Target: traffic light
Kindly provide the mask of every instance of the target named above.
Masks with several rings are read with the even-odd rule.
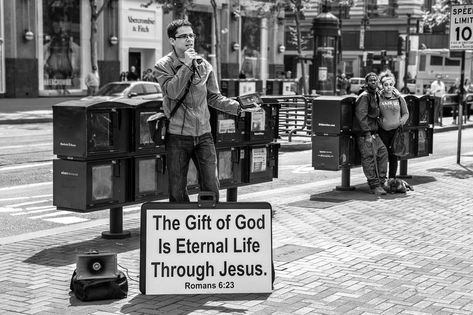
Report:
[[[371,67],[373,64],[374,54],[372,53],[368,53],[367,56],[367,66]]]
[[[386,65],[387,61],[387,51],[385,50],[381,50],[380,53],[380,58],[382,67],[384,67]]]
[[[398,39],[397,48],[397,52],[398,56],[402,55],[404,51],[405,45],[405,39],[401,36],[399,36]]]

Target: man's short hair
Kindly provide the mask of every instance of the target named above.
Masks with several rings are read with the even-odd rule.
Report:
[[[365,77],[365,82],[368,83],[368,82],[370,78],[370,77],[374,76],[376,79],[377,81],[378,77],[377,74],[373,72],[368,73]]]
[[[167,32],[168,38],[175,38],[178,28],[185,26],[193,27],[191,23],[187,20],[180,19],[176,20],[175,20],[170,23],[167,28]]]

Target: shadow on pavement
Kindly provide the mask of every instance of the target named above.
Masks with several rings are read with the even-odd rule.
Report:
[[[331,191],[311,195],[308,201],[306,199],[287,204],[291,206],[324,209],[346,202],[354,201],[358,200],[363,201],[376,201],[380,199],[385,199],[389,200],[394,199],[405,198],[409,196],[409,192],[405,193],[389,194],[382,196],[377,196],[369,192],[369,186],[366,184],[361,184],[353,186],[354,190],[349,190],[343,191],[334,189]],[[436,181],[435,177],[429,176],[414,176],[411,178],[405,179],[415,190],[415,186],[431,182]]]
[[[76,263],[78,254],[86,253],[94,250],[100,252],[108,252],[121,253],[139,249],[140,245],[140,231],[138,227],[134,229],[130,229],[131,235],[129,238],[121,239],[105,239],[100,236],[93,239],[77,243],[72,243],[65,245],[44,249],[30,257],[24,261],[26,263],[57,267]]]
[[[465,165],[460,164],[460,166],[464,169],[462,170],[453,169],[447,168],[436,168],[428,169],[429,172],[442,173],[446,176],[453,177],[459,179],[468,179],[473,177],[473,164],[469,164]]]
[[[227,307],[218,305],[218,301],[243,301],[266,300],[271,294],[236,294],[188,295],[142,295],[140,294],[133,298],[125,305],[121,309],[122,314],[130,314],[136,311],[136,307],[139,306],[143,307],[143,304],[146,304],[146,309],[154,313],[153,311],[158,312],[155,314],[161,314],[160,310],[167,309],[167,311],[162,311],[163,314],[170,314],[177,311],[181,314],[188,314],[198,312],[213,313],[217,312],[220,314],[226,313],[237,314],[243,314],[248,312],[250,306],[247,308],[243,308]],[[174,304],[179,303],[179,308],[171,308]],[[204,305],[209,302],[213,302],[217,305]]]

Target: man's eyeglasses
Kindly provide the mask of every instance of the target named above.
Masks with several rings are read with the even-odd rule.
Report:
[[[175,39],[188,39],[186,38],[192,39],[196,38],[196,35],[192,33],[188,34],[183,34],[175,36]]]

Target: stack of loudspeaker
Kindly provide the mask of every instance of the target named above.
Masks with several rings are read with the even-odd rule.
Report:
[[[82,301],[90,301],[112,299],[117,299],[126,298],[128,291],[128,284],[126,276],[122,272],[117,270],[117,257],[115,253],[105,253],[92,252],[84,254],[77,255],[77,260],[76,269],[73,274],[71,279],[70,288],[78,299]]]

